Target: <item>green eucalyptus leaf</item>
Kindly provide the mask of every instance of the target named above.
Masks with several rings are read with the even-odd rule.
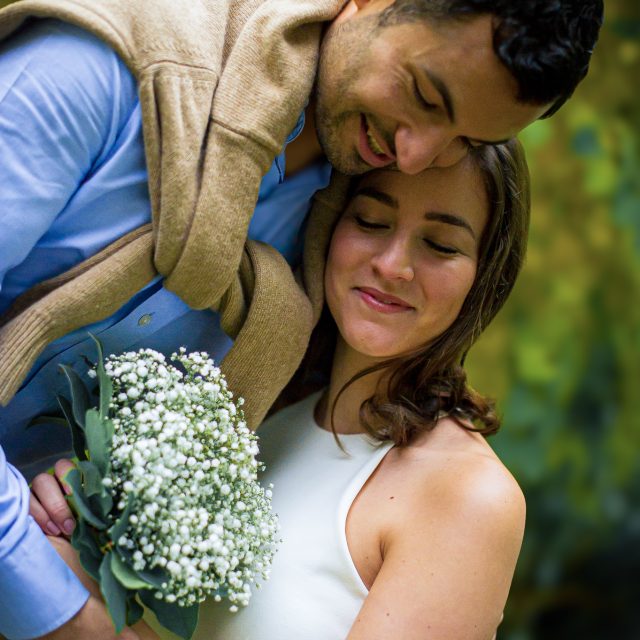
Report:
[[[71,545],[78,551],[81,563],[86,572],[95,580],[99,582],[99,569],[102,558],[102,554],[99,549],[94,536],[84,520],[80,518],[71,537]]]
[[[129,496],[124,511],[109,532],[109,536],[118,551],[120,556],[128,563],[131,559],[133,554],[131,550],[121,546],[119,543],[120,538],[125,534],[129,523],[130,514],[134,511],[133,504],[133,498]],[[162,589],[162,585],[170,580],[167,572],[159,566],[152,569],[142,570],[136,572],[139,577],[148,584],[158,589]]]
[[[46,424],[55,424],[59,425],[68,426],[68,422],[65,418],[57,416],[46,416],[38,416],[34,418],[27,424],[26,428],[29,429],[35,426]]]
[[[88,501],[91,508],[94,513],[103,519],[106,520],[112,509],[113,505],[113,499],[110,494],[106,493],[102,494],[96,494],[88,497]]]
[[[169,581],[169,576],[168,572],[160,567],[155,567],[152,569],[138,571],[138,575],[148,583],[152,585],[158,590],[162,590],[164,584]]]
[[[88,575],[96,581],[99,582],[100,577],[99,572],[101,562],[101,558],[97,558],[84,547],[78,550],[81,565]]]
[[[108,473],[110,462],[110,451],[111,441],[113,433],[111,420],[102,420],[97,410],[93,409],[89,409],[86,413],[85,433],[90,459],[97,468],[103,477]]]
[[[90,333],[89,334],[95,343],[98,357],[96,367],[97,378],[99,383],[100,395],[99,409],[100,417],[104,419],[108,417],[110,403],[113,391],[113,385],[111,379],[106,374],[104,367],[104,358],[102,345],[97,337]]]
[[[74,548],[78,550],[85,549],[88,553],[101,560],[103,554],[101,552],[93,532],[87,524],[85,520],[80,518],[71,536],[71,543]]]
[[[168,572],[162,568],[157,566],[152,569],[149,569],[136,571],[137,576],[150,586],[158,590],[162,590],[164,585],[168,583],[170,579]],[[128,563],[132,563],[133,557],[133,551],[132,551],[115,543],[115,548],[118,552],[118,554],[125,564]]]
[[[95,464],[91,461],[80,461],[77,465],[82,474],[83,484],[85,494],[89,497],[93,495],[102,493],[105,489],[102,483],[102,476]]]
[[[80,427],[76,422],[74,418],[71,404],[67,399],[62,396],[57,396],[58,403],[70,429],[72,440],[72,444],[76,457],[80,460],[87,460],[86,449],[86,441],[83,430]]]
[[[104,370],[103,361],[104,357],[103,354],[103,350],[101,341],[92,333],[88,332],[89,337],[93,340],[95,344],[98,357],[98,362],[97,367],[100,368],[102,367]]]
[[[122,558],[125,563],[131,564],[133,561],[133,551],[122,545],[120,545],[116,542],[114,542],[114,547],[118,552],[119,556]]]
[[[144,609],[136,599],[136,594],[130,593],[127,599],[127,623],[130,627],[141,619],[144,613]]]
[[[71,488],[73,492],[69,499],[75,508],[78,514],[87,521],[87,523],[102,531],[107,528],[106,523],[95,514],[91,509],[81,483],[80,472],[74,468],[69,471],[63,478],[63,481],[67,483]]]
[[[154,587],[150,584],[141,579],[134,569],[128,566],[120,557],[118,553],[112,552],[111,555],[111,570],[116,579],[127,589],[132,590],[147,589]]]
[[[78,425],[84,429],[86,412],[90,407],[90,397],[86,387],[77,373],[70,367],[66,365],[60,365],[60,367],[67,377],[70,387],[71,397],[71,401],[73,417]]]
[[[112,571],[111,566],[111,559],[112,553],[107,553],[103,558],[99,569],[100,581],[100,589],[105,600],[108,611],[115,627],[116,633],[120,633],[126,624],[127,614],[126,616],[127,591],[123,585],[117,580]]]
[[[199,606],[198,604],[188,607],[181,607],[176,604],[171,604],[159,599],[155,598],[152,592],[148,591],[141,591],[139,596],[145,606],[152,610],[161,624],[170,631],[184,639],[189,639],[193,634],[197,625],[198,620]]]

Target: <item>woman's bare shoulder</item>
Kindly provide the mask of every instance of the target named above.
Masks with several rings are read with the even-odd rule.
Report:
[[[417,440],[408,447],[396,450],[394,462],[403,473],[405,486],[411,487],[411,499],[407,504],[417,519],[411,519],[419,525],[421,517],[429,519],[437,515],[443,523],[450,519],[452,527],[461,521],[473,522],[476,529],[487,526],[489,535],[510,534],[520,538],[523,531],[526,507],[523,493],[514,477],[482,436],[465,430],[453,419],[445,418],[440,420],[435,429]]]

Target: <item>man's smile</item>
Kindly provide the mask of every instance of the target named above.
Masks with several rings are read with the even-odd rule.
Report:
[[[383,150],[372,133],[370,127],[367,130],[367,137],[371,148],[376,154],[381,155],[385,155]]]
[[[363,113],[360,117],[360,131],[358,148],[360,155],[364,161],[372,167],[379,168],[390,165],[394,160],[394,157],[385,151],[383,145],[376,136],[366,116]]]

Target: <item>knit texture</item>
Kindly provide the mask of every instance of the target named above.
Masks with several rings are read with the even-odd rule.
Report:
[[[333,220],[342,208],[348,180],[338,175],[312,210],[304,269],[304,286],[297,282],[285,260],[274,248],[245,239],[262,178],[281,149],[305,104],[315,76],[322,23],[336,16],[344,0],[135,0],[21,0],[0,10],[0,38],[5,38],[31,16],[62,19],[96,34],[118,53],[137,79],[143,118],[143,129],[153,224],[141,227],[66,273],[37,286],[20,297],[0,321],[0,403],[6,406],[47,344],[76,329],[110,316],[160,272],[166,286],[193,308],[219,310],[224,330],[236,340],[221,366],[233,391],[244,398],[247,423],[255,428],[299,364],[322,305],[322,277],[326,247]]]

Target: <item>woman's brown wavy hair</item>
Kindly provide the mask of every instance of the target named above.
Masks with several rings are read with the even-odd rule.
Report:
[[[394,357],[360,372],[345,384],[336,398],[336,403],[345,389],[357,379],[380,370],[387,370],[375,394],[361,405],[360,416],[363,427],[376,439],[402,445],[409,443],[417,433],[433,428],[443,412],[458,420],[463,427],[473,429],[485,435],[494,434],[501,425],[493,403],[467,385],[464,361],[469,349],[502,307],[513,287],[524,260],[528,234],[530,211],[530,194],[529,175],[523,150],[519,142],[515,139],[501,145],[480,147],[469,152],[482,173],[490,207],[488,220],[480,241],[476,277],[457,318],[444,332],[412,353]],[[303,363],[285,392],[287,403],[308,395],[311,391],[326,385],[335,346],[336,327],[326,306],[312,337],[310,347]]]

